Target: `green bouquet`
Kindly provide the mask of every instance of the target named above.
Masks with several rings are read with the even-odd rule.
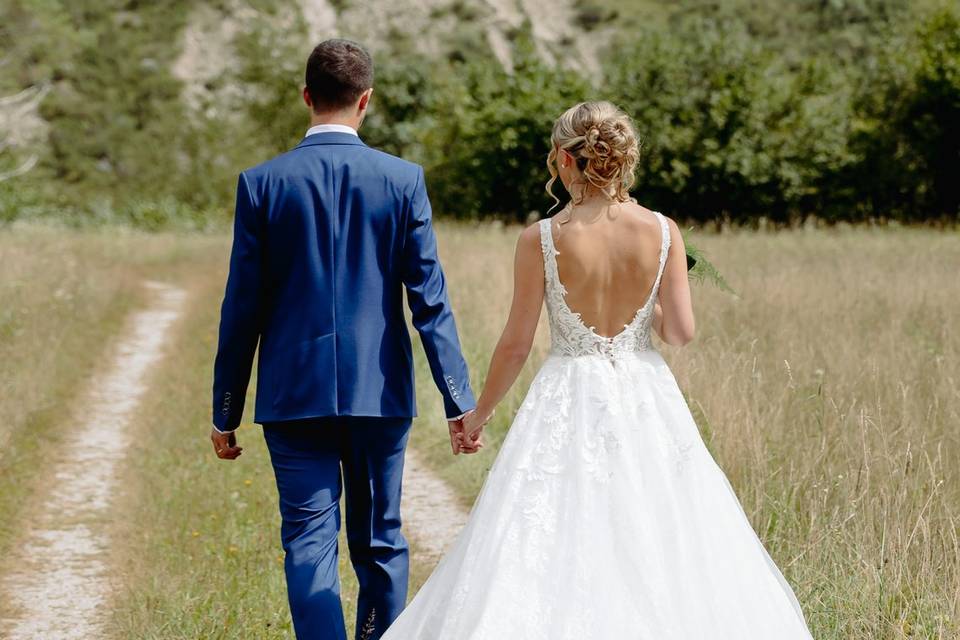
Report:
[[[684,234],[684,242],[686,250],[686,255],[689,280],[699,283],[708,282],[716,286],[722,290],[733,294],[737,293],[729,285],[723,276],[715,266],[708,260],[703,252],[687,240],[686,234]]]

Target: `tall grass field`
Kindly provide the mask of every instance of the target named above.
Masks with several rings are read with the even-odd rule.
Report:
[[[730,230],[689,236],[723,272],[735,295],[701,284],[693,289],[699,335],[683,349],[660,346],[678,379],[706,443],[729,478],[755,528],[797,593],[815,638],[822,640],[954,639],[960,636],[960,432],[960,340],[955,329],[960,313],[960,237],[954,232],[901,228],[834,227],[769,232]],[[228,234],[144,234],[113,229],[78,231],[24,224],[0,231],[0,515],[0,551],[15,543],[29,519],[32,498],[47,484],[43,455],[57,445],[83,381],[93,374],[127,313],[143,304],[142,280],[173,282],[188,291],[187,313],[177,325],[162,365],[153,372],[137,429],[137,444],[127,458],[109,555],[115,589],[110,628],[113,638],[293,638],[284,593],[275,485],[259,427],[246,423],[238,433],[245,453],[235,464],[215,460],[208,439],[211,372],[229,245]],[[440,249],[475,390],[480,390],[490,355],[505,320],[511,295],[513,254],[519,226],[437,223]],[[488,428],[488,446],[477,456],[450,456],[441,404],[421,352],[417,350],[419,413],[411,443],[469,507],[534,373],[550,345],[544,320],[530,362]],[[344,557],[344,597],[349,620],[356,589]],[[432,568],[415,557],[412,593]]]

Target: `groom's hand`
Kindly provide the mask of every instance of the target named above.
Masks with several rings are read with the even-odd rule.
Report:
[[[211,431],[211,439],[217,456],[222,459],[229,460],[233,460],[240,456],[242,451],[242,447],[237,446],[237,442],[235,432],[225,433],[221,433],[214,428]]]
[[[461,421],[460,444],[460,452],[465,453],[477,453],[484,445],[482,435],[484,425],[486,421],[481,421],[478,416],[476,410],[472,410],[464,415]]]
[[[463,422],[462,418],[452,420],[448,420],[448,428],[453,456],[460,454],[460,445],[462,441],[463,427]]]
[[[464,430],[465,420],[474,412],[471,410],[462,417],[455,420],[448,420],[448,427],[450,435],[452,452],[455,456],[464,453],[468,454],[477,452],[483,445],[479,439],[473,440],[466,437]]]

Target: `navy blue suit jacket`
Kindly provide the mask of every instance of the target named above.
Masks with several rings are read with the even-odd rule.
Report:
[[[213,386],[213,423],[221,431],[234,430],[240,423],[255,350],[260,344],[254,421],[259,423],[328,416],[414,417],[416,413],[411,343],[403,310],[404,290],[435,381],[442,394],[448,418],[472,409],[475,405],[438,255],[423,171],[420,166],[366,146],[356,135],[338,132],[322,132],[308,136],[294,149],[239,174],[232,252],[222,307]]]

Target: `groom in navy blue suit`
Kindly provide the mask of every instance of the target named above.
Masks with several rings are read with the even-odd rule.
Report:
[[[240,423],[255,350],[259,352],[254,422],[262,424],[278,487],[289,601],[298,640],[346,640],[337,569],[341,493],[344,489],[349,555],[359,581],[357,639],[377,640],[401,611],[407,597],[408,547],[400,529],[400,496],[404,451],[415,407],[412,350],[403,309],[404,290],[434,378],[443,398],[454,453],[476,451],[476,445],[462,439],[462,419],[475,405],[437,251],[422,167],[366,146],[357,135],[372,94],[373,64],[363,47],[343,39],[320,43],[308,58],[303,96],[312,113],[310,130],[297,147],[239,175],[232,252],[222,309],[213,385],[213,444],[219,458],[234,459],[241,454],[234,432]]]

